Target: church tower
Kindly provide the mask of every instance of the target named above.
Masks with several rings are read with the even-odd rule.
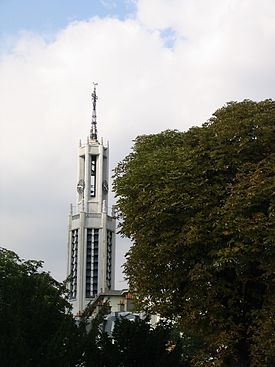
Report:
[[[96,85],[94,82],[94,89],[92,95],[92,118],[90,134],[85,144],[80,143],[78,157],[78,168],[77,201],[76,210],[71,206],[69,217],[68,234],[68,254],[67,271],[70,278],[70,301],[73,307],[74,314],[82,312],[90,301],[94,299],[99,293],[105,292],[114,288],[115,242],[115,237],[116,223],[113,216],[108,215],[108,188],[109,166],[109,145],[104,145],[102,140],[98,141],[97,127],[96,106],[97,99],[96,90]]]

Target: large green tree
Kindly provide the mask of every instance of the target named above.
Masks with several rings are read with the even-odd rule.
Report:
[[[66,291],[64,285],[57,282],[47,273],[40,270],[42,262],[29,260],[25,261],[19,258],[14,252],[0,248],[0,347],[1,365],[8,367],[44,367],[53,366],[63,367],[75,366],[81,353],[81,335],[72,316],[69,312],[70,306],[65,297]]]
[[[138,137],[130,154],[116,168],[114,178],[114,188],[116,192],[119,217],[121,221],[121,233],[131,239],[133,244],[127,256],[125,271],[131,287],[139,302],[140,307],[149,312],[155,312],[165,317],[178,319],[185,335],[193,340],[199,340],[196,355],[193,359],[193,366],[273,366],[275,362],[275,327],[273,317],[275,311],[274,272],[275,251],[274,238],[274,174],[275,168],[274,147],[275,101],[267,100],[258,103],[246,100],[240,103],[232,102],[215,112],[208,122],[201,127],[193,127],[188,132],[166,131],[158,134]]]

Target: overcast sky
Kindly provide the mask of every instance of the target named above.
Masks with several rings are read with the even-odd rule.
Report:
[[[1,123],[0,160],[1,179],[0,246],[15,250],[21,257],[45,260],[45,269],[60,281],[65,278],[67,240],[67,219],[69,204],[76,201],[77,161],[79,139],[85,139],[90,130],[92,81],[99,82],[97,111],[99,135],[110,142],[110,168],[114,167],[131,149],[133,139],[140,134],[156,133],[166,129],[186,130],[193,125],[199,125],[206,121],[217,108],[232,100],[240,101],[244,99],[261,100],[275,97],[275,1],[271,0],[140,0],[134,2],[129,0],[0,0],[0,119]],[[128,241],[117,239],[117,288],[125,287],[120,267],[123,261],[123,255],[129,246]]]

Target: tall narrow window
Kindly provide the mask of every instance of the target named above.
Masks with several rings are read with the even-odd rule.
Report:
[[[110,289],[111,289],[112,274],[112,240],[113,232],[109,230],[107,230],[107,248],[106,267],[106,280],[107,288]]]
[[[71,272],[70,291],[70,297],[71,299],[75,299],[77,294],[77,268],[78,248],[78,229],[74,229],[76,230],[72,230],[71,235]]]
[[[96,195],[96,157],[97,156],[93,155],[91,157],[91,168],[90,170],[91,174],[91,178],[90,195],[91,197],[95,197]]]
[[[99,233],[99,229],[89,228],[87,230],[87,245],[86,249],[87,253],[86,258],[86,297],[89,298],[95,297],[98,293],[98,255]]]

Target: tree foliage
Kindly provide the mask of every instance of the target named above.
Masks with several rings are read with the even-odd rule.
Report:
[[[188,366],[182,359],[182,341],[178,334],[173,335],[171,326],[165,324],[159,324],[153,328],[149,325],[149,320],[144,320],[136,318],[134,322],[126,319],[121,318],[116,322],[113,334],[114,342],[114,346],[116,350],[117,358],[120,362],[117,366],[126,367],[126,366],[133,367],[173,367]]]
[[[9,367],[65,366],[74,366],[77,360],[78,330],[71,314],[66,311],[71,307],[65,298],[65,286],[56,281],[47,273],[38,271],[42,264],[40,261],[25,261],[19,258],[14,252],[1,248],[0,253],[0,345],[1,365]]]
[[[79,320],[74,319],[70,311],[70,305],[66,299],[66,289],[63,284],[58,283],[48,274],[40,270],[42,263],[38,261],[25,261],[19,258],[14,252],[1,248],[0,253],[0,344],[1,366],[10,367],[95,367],[144,367],[149,366],[182,367],[187,365],[182,362],[182,343],[178,333],[174,332],[169,324],[160,324],[155,329],[151,327],[148,320],[138,319],[134,322],[124,319],[118,320],[115,326],[112,338],[104,331],[104,319],[109,310],[109,304],[105,303],[96,317],[91,317],[93,306],[87,308]]]
[[[82,366],[89,367],[97,366],[98,367],[185,367],[189,367],[188,361],[183,359],[182,353],[183,349],[182,340],[178,332],[174,331],[171,325],[162,322],[153,328],[150,324],[148,319],[142,319],[138,317],[133,321],[123,317],[117,318],[111,338],[100,325],[105,324],[101,314],[91,321],[91,326],[89,331],[86,336],[85,348],[83,349]]]
[[[179,319],[184,333],[200,341],[199,348],[193,360],[193,366],[240,366],[272,366],[275,362],[275,333],[273,317],[275,311],[274,272],[275,249],[274,242],[274,145],[275,101],[268,100],[258,103],[247,100],[239,103],[233,101],[215,112],[209,121],[201,127],[193,127],[188,132],[169,131],[136,138],[133,150],[115,169],[114,182],[122,234],[131,238],[133,245],[128,253],[125,269],[131,288],[138,298],[140,307],[149,312],[156,312],[166,317]]]

